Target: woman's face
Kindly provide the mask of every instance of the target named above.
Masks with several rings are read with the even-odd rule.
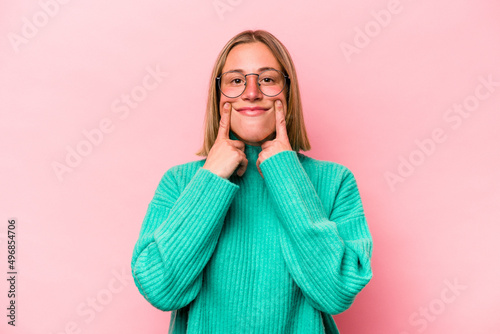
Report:
[[[231,129],[238,139],[250,145],[259,146],[264,142],[275,138],[276,117],[274,104],[276,100],[281,100],[286,114],[286,102],[285,93],[286,87],[278,96],[269,97],[262,94],[257,84],[257,75],[251,75],[246,77],[247,84],[243,93],[239,96],[235,98],[229,98],[222,94],[221,95],[219,110],[222,110],[224,103],[229,102],[231,105]],[[233,70],[241,70],[243,74],[253,73],[260,74],[264,68],[272,68],[277,70],[281,70],[279,63],[267,46],[260,42],[240,44],[234,47],[228,54],[222,73]],[[245,114],[245,108],[258,108],[264,111],[258,115]]]

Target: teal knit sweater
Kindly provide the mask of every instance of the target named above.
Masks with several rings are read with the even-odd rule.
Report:
[[[262,147],[245,145],[245,153],[249,163],[246,171],[241,178],[235,173],[227,180],[202,167],[205,159],[174,166],[164,174],[148,207],[132,257],[132,272],[136,286],[147,301],[158,309],[171,312],[169,334],[258,334],[329,334],[339,333],[331,315],[343,312],[353,303],[355,297],[372,277],[371,265],[372,243],[356,181],[351,171],[338,163],[316,160],[294,151],[281,151],[260,163],[263,179],[255,165]],[[231,131],[230,138],[237,139]]]

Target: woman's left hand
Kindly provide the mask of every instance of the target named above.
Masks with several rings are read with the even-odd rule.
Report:
[[[276,130],[276,136],[274,140],[269,140],[265,142],[261,145],[262,150],[259,154],[256,164],[260,175],[264,178],[259,166],[263,161],[272,156],[280,152],[288,150],[292,150],[287,133],[286,127],[285,114],[285,108],[280,100],[275,100]]]

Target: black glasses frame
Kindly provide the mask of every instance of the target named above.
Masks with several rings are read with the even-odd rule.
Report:
[[[247,87],[247,82],[246,77],[250,75],[258,75],[257,82],[258,87],[262,94],[269,97],[273,97],[279,95],[290,82],[290,78],[286,74],[279,70],[273,69],[268,69],[266,70],[265,70],[259,74],[253,73],[251,73],[244,75],[245,81],[244,88],[242,92],[238,95],[233,97],[234,96],[229,96],[225,94],[224,93],[221,88],[221,78],[223,74],[234,72],[242,74],[241,72],[237,71],[228,71],[223,73],[217,77],[216,78],[217,82],[217,86],[221,93],[225,96],[229,98],[236,98],[242,95],[246,89]],[[260,86],[259,79],[260,75],[265,72],[270,70],[279,72],[284,76],[285,80],[285,85],[283,85],[283,87],[281,91],[274,95],[268,95],[263,92],[262,91]]]

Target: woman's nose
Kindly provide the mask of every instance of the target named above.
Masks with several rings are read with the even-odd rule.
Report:
[[[257,99],[262,98],[262,93],[259,88],[258,85],[258,77],[253,75],[247,77],[246,87],[245,90],[242,95],[242,99],[253,100]]]

